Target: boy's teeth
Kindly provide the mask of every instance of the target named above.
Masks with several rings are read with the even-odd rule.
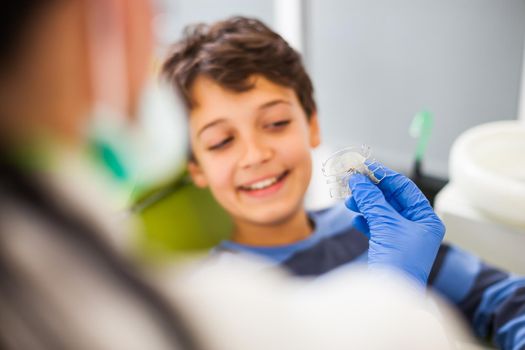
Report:
[[[279,177],[273,177],[275,178],[271,178],[260,181],[250,185],[244,187],[250,190],[258,190],[263,189],[272,185],[277,182],[278,178]]]

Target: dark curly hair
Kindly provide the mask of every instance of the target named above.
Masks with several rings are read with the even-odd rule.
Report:
[[[184,37],[173,46],[171,54],[164,64],[163,69],[163,74],[174,86],[176,90],[182,97],[189,109],[193,108],[195,104],[191,96],[191,88],[197,76],[202,75],[210,78],[223,87],[238,92],[247,91],[253,87],[253,82],[248,78],[257,73],[277,84],[288,87],[294,90],[308,118],[317,110],[313,95],[313,85],[303,65],[300,54],[291,47],[283,38],[257,19],[241,17],[233,17],[226,20],[217,22],[211,25],[201,24],[192,25],[185,28]]]

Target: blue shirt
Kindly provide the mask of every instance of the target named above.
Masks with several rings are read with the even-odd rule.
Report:
[[[484,339],[491,339],[498,348],[512,350],[525,350],[525,278],[511,275],[501,270],[486,264],[477,257],[451,245],[442,244],[439,250],[428,280],[429,287],[455,305],[470,324],[476,335]],[[353,213],[341,204],[321,211],[310,212],[309,216],[315,226],[314,232],[308,238],[292,244],[273,247],[247,246],[230,241],[223,241],[215,250],[215,254],[234,254],[243,253],[254,254],[265,259],[274,265],[278,265],[299,276],[317,276],[347,265],[367,261],[368,239],[360,232],[352,226]]]

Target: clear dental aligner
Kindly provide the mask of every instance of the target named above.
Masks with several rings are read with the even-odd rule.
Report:
[[[356,173],[360,173],[369,177],[376,184],[380,182],[384,177],[377,178],[374,174],[377,170],[382,169],[381,165],[371,158],[371,151],[370,146],[364,145],[344,148],[336,152],[327,159],[323,164],[322,170],[324,175],[328,178],[326,183],[330,185],[330,196],[333,198],[343,199],[351,195],[351,191],[348,185],[349,178]]]

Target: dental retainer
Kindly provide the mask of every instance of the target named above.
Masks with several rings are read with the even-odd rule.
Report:
[[[377,170],[384,168],[377,162],[371,158],[371,151],[370,146],[364,145],[348,147],[340,150],[331,155],[323,164],[322,169],[324,176],[328,178],[326,182],[330,185],[329,191],[331,198],[343,199],[351,195],[351,190],[347,182],[353,174],[360,173],[369,177],[374,183],[378,184],[386,176],[377,177]]]

